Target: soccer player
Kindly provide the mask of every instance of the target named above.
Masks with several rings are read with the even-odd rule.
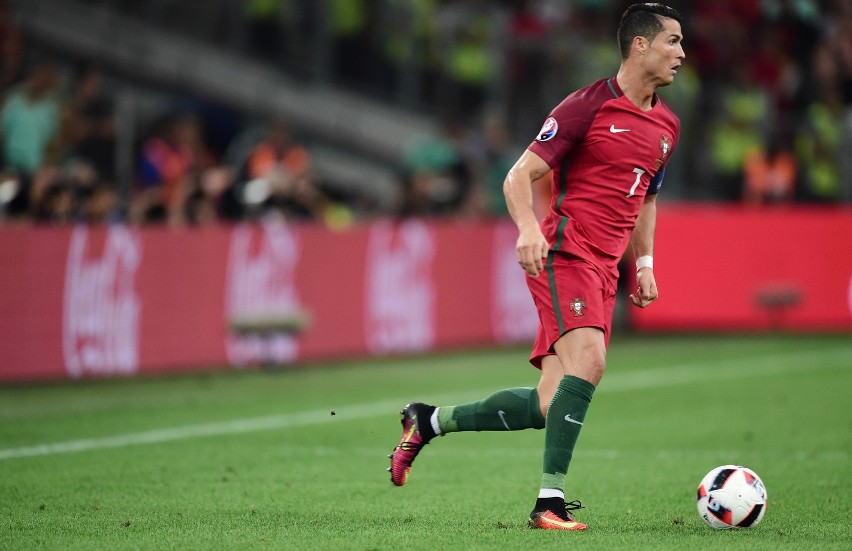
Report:
[[[568,512],[580,508],[579,502],[565,503],[566,473],[595,388],[603,376],[615,300],[618,262],[630,244],[636,260],[638,289],[629,298],[636,307],[644,308],[658,298],[653,268],[653,249],[657,197],[668,160],[679,139],[679,120],[656,92],[657,88],[671,84],[685,56],[682,46],[681,16],[673,9],[660,3],[640,3],[629,6],[622,15],[616,36],[623,60],[616,76],[598,81],[571,94],[554,108],[538,135],[508,172],[503,186],[508,209],[519,230],[516,252],[541,320],[529,362],[542,371],[537,388],[510,388],[469,404],[439,407],[413,402],[402,410],[403,437],[391,456],[391,480],[398,486],[404,485],[416,455],[436,436],[459,431],[545,429],[543,471],[539,495],[528,521],[533,528],[582,531],[587,527]],[[552,170],[552,198],[548,214],[539,225],[533,210],[531,183]]]

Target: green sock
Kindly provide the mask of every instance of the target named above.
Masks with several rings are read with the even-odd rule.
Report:
[[[556,489],[564,491],[566,474],[572,457],[573,451],[595,388],[591,383],[574,376],[565,376],[560,383],[547,412],[545,434],[544,464],[541,489]]]
[[[482,400],[462,405],[440,407],[438,413],[438,422],[442,433],[462,431],[486,431],[519,430],[530,428],[540,429],[545,427],[545,420],[540,411],[538,394],[535,388],[512,388],[499,391]]]

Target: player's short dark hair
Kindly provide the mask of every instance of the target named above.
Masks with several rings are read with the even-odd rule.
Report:
[[[679,12],[669,6],[659,3],[638,3],[630,6],[623,12],[617,31],[617,39],[622,58],[625,59],[629,56],[633,40],[637,36],[642,36],[651,41],[663,28],[662,18],[670,18],[682,23],[682,18]]]

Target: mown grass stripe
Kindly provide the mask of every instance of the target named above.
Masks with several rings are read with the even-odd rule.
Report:
[[[14,448],[0,449],[0,460],[44,456],[176,441],[204,437],[238,434],[356,420],[391,414],[405,404],[400,399],[336,407],[333,415],[330,409],[319,409],[268,416],[210,423],[170,427],[107,437],[82,439]],[[843,347],[829,352],[813,351],[746,357],[733,361],[727,360],[721,366],[719,360],[650,369],[628,373],[612,373],[605,377],[597,392],[623,392],[689,384],[784,374],[794,372],[820,369],[823,365],[817,360],[852,357],[852,347]],[[457,403],[478,398],[494,389],[471,391],[428,397],[433,403]]]

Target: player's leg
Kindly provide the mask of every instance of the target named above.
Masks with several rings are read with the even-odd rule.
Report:
[[[546,421],[542,415],[536,388],[528,387],[518,387],[500,390],[481,400],[465,404],[436,408],[433,426],[437,434],[446,434],[451,432],[474,431],[504,431],[521,430],[530,428],[543,429]]]
[[[564,376],[564,370],[558,356],[553,354],[545,356],[541,360],[541,375],[539,383],[537,387],[542,416],[546,418],[547,412],[558,387]]]
[[[542,371],[542,379],[537,388],[523,387],[504,389],[496,392],[478,401],[460,405],[439,407],[432,415],[432,424],[436,434],[443,434],[460,431],[495,431],[533,429],[544,429],[546,410],[559,379],[554,375],[546,377]],[[548,356],[547,335],[539,328],[533,349],[531,362],[537,367],[541,368],[540,358]],[[541,397],[545,383],[549,383],[544,402]]]
[[[585,525],[576,522],[567,511],[563,511],[566,474],[596,385],[602,377],[605,367],[605,351],[604,332],[597,328],[579,328],[566,333],[554,346],[564,374],[551,401],[546,419],[545,444],[541,489],[530,521],[535,527],[575,530],[583,530]]]
[[[542,368],[542,376],[537,388],[521,387],[500,390],[478,401],[460,405],[436,407],[421,403],[408,404],[402,411],[403,436],[390,456],[391,464],[389,469],[393,483],[400,486],[405,484],[413,462],[423,447],[436,436],[459,431],[500,431],[544,428],[547,407],[562,377],[562,369],[557,361],[545,369],[541,359],[549,357],[547,336],[540,327],[531,356],[531,364]]]
[[[546,425],[539,398],[539,390],[531,387],[517,387],[498,391],[478,401],[457,405],[437,407],[422,403],[410,403],[401,411],[403,431],[402,438],[391,455],[391,481],[398,486],[404,485],[414,460],[422,449],[426,445],[436,436],[452,432],[471,431],[510,431],[528,429],[542,429]],[[552,391],[548,390],[548,401],[555,389],[554,385]]]
[[[574,521],[565,506],[565,479],[576,442],[583,424],[595,387],[602,377],[605,366],[607,334],[614,302],[614,285],[593,266],[573,257],[557,254],[548,264],[547,278],[528,278],[528,283],[538,306],[543,327],[548,334],[549,355],[541,364],[555,367],[542,372],[559,380],[546,414],[545,441],[542,481],[539,498],[531,515],[531,526],[548,529],[577,530],[585,529],[585,525]],[[546,387],[552,388],[554,383],[549,381]]]

